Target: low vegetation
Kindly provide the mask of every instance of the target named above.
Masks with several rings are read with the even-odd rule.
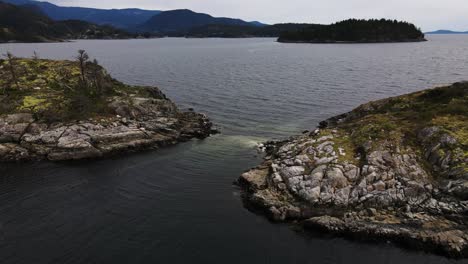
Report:
[[[439,135],[444,134],[450,135],[458,142],[456,149],[450,149],[450,146],[443,146],[441,155],[446,155],[450,150],[454,156],[461,157],[461,160],[468,160],[468,83],[457,83],[450,86],[446,86],[373,102],[363,105],[349,113],[341,122],[337,122],[337,130],[344,135],[339,137],[340,145],[352,149],[352,153],[359,153],[360,148],[376,149],[382,146],[389,147],[403,151],[408,148],[423,154],[418,134],[423,128],[436,127],[440,129]],[[468,164],[461,164],[467,172]],[[354,157],[350,157],[350,161],[355,161]]]
[[[90,116],[107,114],[107,100],[116,95],[127,97],[140,91],[131,89],[126,85],[111,78],[96,60],[90,60],[86,52],[81,50],[76,57],[76,61],[63,61],[40,59],[36,55],[30,59],[15,57],[11,54],[7,54],[4,59],[0,59],[0,115],[21,112],[29,112],[34,114],[37,119],[53,120],[82,119]]]

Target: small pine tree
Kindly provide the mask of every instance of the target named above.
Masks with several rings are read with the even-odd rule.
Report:
[[[86,63],[88,62],[89,58],[89,57],[85,50],[80,50],[78,51],[78,55],[76,58],[79,63],[80,70],[81,74],[81,77],[83,84],[86,84],[86,71],[85,73],[86,67]]]

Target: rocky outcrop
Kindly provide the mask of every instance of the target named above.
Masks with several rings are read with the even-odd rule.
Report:
[[[321,128],[313,132],[278,142],[270,142],[266,158],[262,165],[243,174],[238,181],[243,188],[245,204],[251,209],[263,211],[273,221],[297,221],[307,229],[312,228],[362,239],[390,240],[414,247],[455,257],[468,257],[468,203],[467,199],[468,173],[468,154],[463,136],[468,126],[467,112],[457,112],[456,119],[450,119],[450,123],[438,122],[436,116],[408,124],[405,111],[393,108],[397,102],[410,102],[407,109],[411,111],[423,101],[427,103],[427,95],[435,90],[369,103],[351,112],[321,123]],[[461,89],[462,98],[466,98],[468,84],[457,84],[451,87],[437,88],[452,93],[452,89]],[[451,124],[462,121],[461,126],[454,130]],[[440,117],[446,113],[434,112]],[[456,92],[456,97],[447,102],[460,98]]]
[[[205,115],[192,112],[180,112],[173,103],[166,99],[142,98],[133,98],[131,104],[124,103],[117,98],[109,105],[114,106],[115,116],[69,122],[47,123],[35,120],[32,114],[23,113],[0,116],[0,161],[7,161],[45,159],[56,161],[63,160],[72,160],[101,157],[124,152],[157,147],[173,144],[193,138],[205,138],[213,132],[211,123]]]
[[[0,60],[0,87],[2,91],[0,98],[0,161],[37,160],[45,159],[54,161],[96,158],[115,154],[168,145],[194,138],[204,138],[216,132],[206,116],[192,111],[182,111],[156,87],[129,86],[114,79],[96,62],[87,61],[87,54],[82,50],[83,62],[64,61],[12,58],[7,61]],[[11,75],[11,67],[16,71],[16,75]]]

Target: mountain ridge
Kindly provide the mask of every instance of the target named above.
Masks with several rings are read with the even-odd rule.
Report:
[[[172,18],[167,16],[184,10],[191,20],[195,14],[200,17],[194,20],[206,21],[202,23],[188,24],[182,27],[183,30],[208,24],[246,25],[262,27],[268,25],[257,21],[248,22],[237,18],[218,17],[214,17],[208,14],[195,12],[188,9],[180,9],[163,11],[159,10],[150,10],[135,8],[113,9],[104,9],[84,7],[71,7],[61,6],[44,1],[26,0],[3,0],[5,2],[16,5],[33,5],[39,7],[45,15],[54,20],[81,20],[100,25],[108,25],[129,31],[140,32],[148,31],[159,32],[167,32],[172,31],[170,24],[179,25],[187,18],[181,17]],[[165,26],[161,28],[157,26],[158,22],[165,19],[167,21]],[[159,14],[163,14],[163,18],[156,18]],[[152,21],[156,21],[156,26],[152,25]]]
[[[51,19],[38,10],[35,6],[18,6],[6,3],[0,1],[0,42],[35,42],[62,41],[65,39],[92,39],[115,38],[129,38],[134,36],[125,31],[114,28],[110,26],[101,26],[78,20],[73,20],[55,21]]]
[[[159,14],[162,11],[156,10],[147,10],[135,8],[117,9],[102,9],[83,7],[66,7],[57,5],[47,2],[28,0],[4,0],[4,2],[17,5],[32,5],[37,6],[49,17],[54,20],[68,20],[73,19],[80,20],[101,25],[109,25],[123,29],[131,28],[146,21],[155,15]]]
[[[424,34],[468,34],[468,31],[457,31],[447,30],[441,29],[443,30],[439,30],[427,32]]]
[[[212,24],[246,26],[253,26],[258,25],[259,22],[249,22],[239,19],[223,17],[214,17],[208,14],[200,13],[187,9],[175,9],[177,10],[164,11],[154,16],[144,23],[138,26],[137,29],[145,31],[165,33],[170,32],[185,32],[193,28]]]

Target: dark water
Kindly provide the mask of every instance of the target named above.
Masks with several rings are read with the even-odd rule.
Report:
[[[299,234],[286,225],[272,224],[242,207],[238,189],[231,184],[243,171],[259,163],[262,157],[254,149],[256,143],[267,139],[285,137],[315,127],[318,121],[349,110],[363,102],[468,79],[468,36],[430,36],[430,42],[397,44],[321,45],[279,44],[270,39],[251,39],[229,40],[216,39],[198,40],[174,39],[111,41],[85,41],[51,44],[16,44],[0,45],[0,53],[10,51],[19,56],[29,56],[35,51],[44,58],[72,58],[77,49],[85,49],[102,64],[119,80],[132,84],[157,85],[171,98],[183,107],[192,107],[209,115],[224,133],[202,141],[193,141],[158,151],[141,153],[99,161],[55,164],[49,163],[0,165],[0,263],[449,263],[454,262],[441,257],[397,248],[387,244],[369,244],[352,242],[342,239]]]

